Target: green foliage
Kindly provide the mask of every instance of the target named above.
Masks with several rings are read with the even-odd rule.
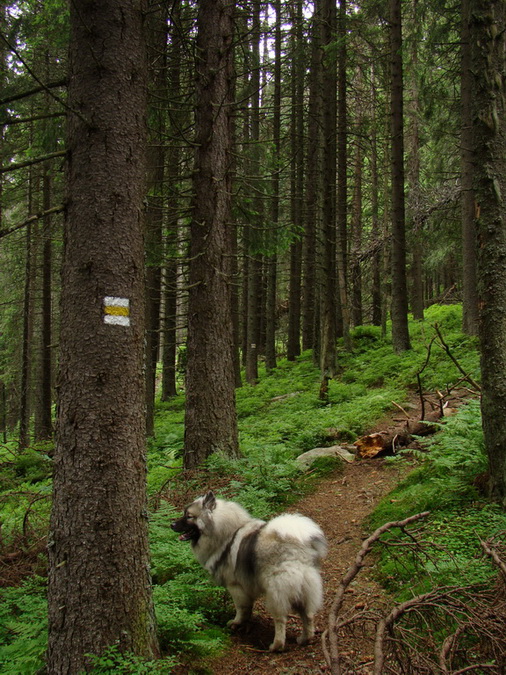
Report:
[[[477,497],[477,492],[473,482],[476,476],[486,470],[487,462],[484,450],[479,401],[472,401],[467,405],[461,408],[456,416],[449,418],[441,427],[442,432],[427,440],[421,440],[428,451],[422,458],[422,466],[416,470],[387,497],[382,501],[373,514],[371,523],[376,526],[380,523],[403,518],[418,512],[428,510],[432,511],[448,508],[460,503],[465,503]]]
[[[379,577],[385,587],[393,593],[401,601],[420,593],[424,593],[436,586],[458,586],[493,583],[497,576],[497,570],[488,557],[484,557],[478,538],[486,538],[504,531],[506,527],[506,515],[498,506],[487,504],[468,505],[465,509],[455,507],[437,511],[424,528],[424,553],[417,555],[410,553],[395,553],[387,546],[382,552],[378,566]]]
[[[154,588],[154,596],[159,640],[161,649],[200,656],[216,654],[225,647],[228,641],[227,633],[212,622],[226,624],[226,620],[234,615],[229,604],[225,613],[225,603],[230,601],[225,597],[223,589],[212,589],[204,580],[196,581],[193,575],[182,574],[176,579]]]
[[[327,456],[328,457],[323,456],[315,458],[311,465],[311,472],[315,474],[320,477],[326,476],[328,474],[337,472],[338,470],[342,470],[343,465],[343,461],[337,457]]]
[[[47,643],[47,605],[45,595],[46,580],[40,577],[33,577],[28,579],[18,588],[0,589],[0,672],[4,675],[31,675],[39,670],[42,666]]]
[[[221,454],[213,454],[208,461],[208,467],[212,475],[221,476],[226,475],[233,476],[230,485],[234,499],[238,501],[256,517],[267,519],[276,509],[300,496],[301,490],[297,490],[297,480],[300,476],[300,469],[293,460],[293,453],[281,444],[262,447],[253,445],[249,446],[247,455],[239,460],[232,460]]]
[[[156,438],[150,439],[148,451],[148,486],[153,503],[160,504],[149,520],[155,608],[163,653],[201,657],[215,653],[227,644],[228,632],[222,628],[233,613],[228,593],[216,586],[196,561],[188,544],[180,541],[168,525],[181,512],[169,503],[176,492],[199,494],[211,486],[221,496],[239,501],[256,517],[267,519],[303,494],[319,477],[341,469],[341,461],[322,457],[305,473],[294,460],[299,454],[310,449],[356,439],[392,406],[392,401],[402,404],[416,383],[416,375],[426,362],[436,322],[453,354],[472,377],[479,378],[479,367],[475,341],[462,335],[460,307],[430,307],[423,322],[410,322],[413,349],[402,355],[394,355],[389,339],[376,327],[357,327],[352,333],[353,353],[338,349],[339,373],[329,384],[327,401],[319,400],[320,374],[307,351],[292,363],[283,359],[269,376],[261,367],[259,385],[238,388],[237,401],[242,457],[233,460],[219,453],[211,456],[201,475],[180,477],[184,431],[184,395],[156,404]],[[472,402],[441,426],[442,432],[430,440],[419,454],[420,466],[378,508],[371,519],[371,527],[429,508],[434,514],[426,535],[435,549],[430,559],[399,559],[386,552],[381,561],[381,576],[392,592],[410,594],[414,578],[421,589],[436,580],[466,579],[482,581],[490,578],[490,566],[477,555],[476,532],[485,536],[506,526],[501,512],[480,502],[472,480],[486,468],[478,402]],[[49,508],[51,459],[49,447],[38,447],[20,453],[13,444],[0,447],[3,475],[2,532],[5,543],[19,536],[27,513],[31,531],[45,532]],[[36,577],[18,588],[3,590],[0,596],[0,671],[7,673],[34,673],[41,666],[46,640],[44,582]],[[422,376],[423,386],[442,389],[460,378],[458,368],[435,342]],[[158,672],[155,665],[118,652],[114,647],[94,660],[94,673],[122,672],[127,673]],[[170,672],[171,660],[159,663],[160,673]],[[441,553],[441,544],[449,548],[450,554]]]
[[[395,555],[388,547],[382,552],[379,565],[380,577],[385,586],[402,601],[413,594],[425,592],[435,585],[460,585],[491,582],[496,576],[496,570],[488,559],[482,556],[479,538],[485,539],[506,530],[506,514],[497,506],[481,500],[474,485],[475,478],[485,470],[487,463],[484,450],[479,401],[473,401],[461,408],[457,415],[441,425],[441,431],[431,439],[423,441],[427,451],[423,457],[421,466],[416,470],[379,504],[370,519],[371,529],[385,522],[399,520],[415,513],[427,510],[431,511],[431,517],[424,530],[425,554],[419,557],[408,553]]]
[[[433,325],[437,324],[453,355],[467,373],[475,379],[479,379],[479,361],[476,338],[466,336],[461,332],[462,316],[462,309],[460,305],[441,306],[433,305],[426,310],[424,321],[410,321],[410,332],[412,349],[399,355],[392,352],[390,340],[382,339],[379,330],[374,327],[360,327],[351,332],[354,348],[353,353],[341,352],[339,356],[339,365],[342,371],[341,380],[348,385],[353,384],[368,387],[411,387],[417,385],[417,373],[421,371],[427,359],[429,346],[436,333]],[[462,375],[456,366],[436,340],[431,349],[429,362],[421,374],[422,387],[426,390],[442,389],[447,385],[456,383]]]
[[[181,545],[175,534],[170,528],[170,523],[181,514],[166,502],[150,516],[150,535],[152,576],[156,583],[163,584],[168,580],[173,579],[179,572],[191,570],[198,576],[203,577],[204,573],[192,554],[190,546]]]
[[[154,598],[158,632],[162,650],[167,650],[202,655],[214,653],[222,649],[227,640],[226,634],[216,625],[225,625],[231,613],[230,601],[224,590],[215,586],[208,575],[198,563],[192,553],[190,543],[179,541],[177,536],[170,528],[170,523],[179,514],[167,502],[151,516],[150,522],[150,533],[152,574],[154,582]]]
[[[118,645],[113,645],[103,652],[100,656],[92,655],[87,655],[92,669],[86,671],[96,675],[149,675],[156,672],[160,675],[170,675],[177,662],[174,658],[167,657],[162,660],[153,661],[141,658],[129,653],[120,653]]]

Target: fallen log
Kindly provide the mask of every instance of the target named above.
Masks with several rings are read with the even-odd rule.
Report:
[[[412,442],[414,436],[425,436],[436,432],[438,427],[434,423],[441,419],[441,414],[439,410],[428,413],[425,417],[425,420],[419,421],[407,420],[403,425],[390,430],[369,434],[362,437],[355,441],[353,445],[357,448],[357,456],[364,458],[371,458],[381,453],[387,453],[394,454],[398,449],[406,447]]]

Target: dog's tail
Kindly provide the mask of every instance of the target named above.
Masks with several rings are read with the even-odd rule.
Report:
[[[307,517],[299,514],[283,514],[268,522],[265,528],[265,533],[270,532],[276,532],[277,536],[283,539],[290,539],[299,541],[302,545],[311,548],[314,554],[314,562],[317,564],[326,556],[328,548],[326,539],[322,530],[314,521]]]

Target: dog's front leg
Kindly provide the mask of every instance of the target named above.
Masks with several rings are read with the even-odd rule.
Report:
[[[236,615],[233,620],[229,621],[227,625],[232,628],[238,627],[239,626],[250,619],[252,613],[253,601],[250,596],[247,595],[242,587],[238,585],[233,585],[228,588],[234,603],[236,611]]]

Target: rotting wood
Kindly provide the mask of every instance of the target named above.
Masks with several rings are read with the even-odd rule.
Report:
[[[441,414],[439,410],[435,410],[426,414],[425,419],[420,421],[408,421],[404,424],[391,430],[369,434],[361,437],[353,444],[357,449],[358,456],[362,458],[372,458],[381,453],[390,453],[394,454],[398,449],[406,447],[413,441],[415,436],[425,436],[436,432],[438,428],[436,424],[441,418]]]

